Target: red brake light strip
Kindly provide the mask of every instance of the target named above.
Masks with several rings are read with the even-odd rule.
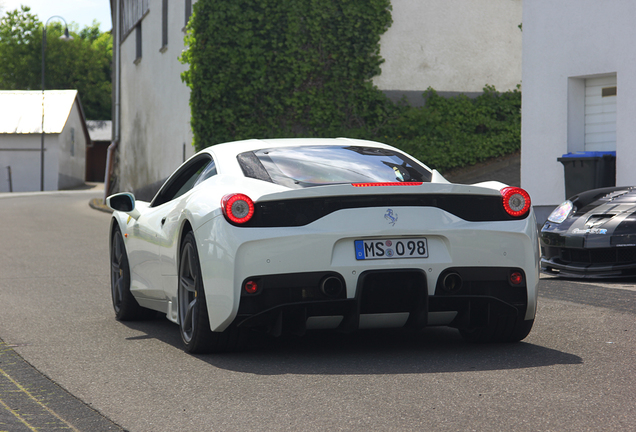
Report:
[[[380,183],[352,183],[353,188],[354,187],[363,187],[384,186],[417,186],[422,185],[422,182],[382,182]]]

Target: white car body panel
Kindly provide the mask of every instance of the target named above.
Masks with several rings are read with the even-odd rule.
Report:
[[[390,146],[366,141],[343,139],[284,139],[278,140],[253,140],[213,146],[203,151],[213,156],[218,173],[176,199],[154,207],[147,202],[137,201],[135,207],[138,217],[131,217],[131,212],[114,211],[113,218],[124,236],[131,272],[131,291],[141,306],[165,312],[170,320],[178,323],[177,302],[179,255],[184,229],[190,226],[196,239],[211,330],[223,331],[235,320],[240,307],[242,283],[248,278],[263,275],[275,275],[334,270],[345,280],[346,298],[355,299],[359,275],[364,271],[390,269],[422,269],[426,275],[428,295],[434,295],[438,278],[448,267],[499,267],[522,268],[525,273],[528,298],[525,319],[532,320],[536,314],[539,276],[538,240],[535,216],[531,209],[527,217],[517,220],[469,222],[436,207],[391,207],[399,217],[393,225],[385,217],[387,206],[342,209],[334,212],[306,225],[283,227],[237,227],[227,222],[220,208],[222,197],[229,193],[245,193],[255,202],[262,202],[317,197],[356,197],[381,194],[425,194],[501,196],[499,190],[506,186],[498,182],[486,182],[475,185],[451,184],[433,169],[431,182],[416,186],[355,187],[344,184],[293,189],[260,180],[244,177],[236,157],[238,153],[259,149],[309,144],[313,146],[341,144],[378,147],[399,151]],[[425,237],[428,243],[428,258],[381,259],[358,261],[355,257],[354,241],[376,238],[414,238]],[[408,313],[360,315],[359,328],[403,326]],[[331,316],[311,317],[307,321],[307,328],[336,328],[343,316]],[[447,324],[458,314],[452,311],[429,312],[428,322],[432,325]]]
[[[365,270],[392,268],[424,268],[427,273],[429,295],[434,294],[435,282],[442,271],[450,266],[515,266],[534,270],[527,273],[527,285],[536,287],[539,279],[538,266],[539,255],[536,251],[527,247],[528,243],[537,244],[536,223],[533,216],[523,221],[512,221],[499,224],[467,222],[434,208],[407,209],[397,207],[396,210],[408,228],[398,231],[384,220],[385,208],[345,210],[331,214],[307,226],[287,228],[262,228],[256,232],[234,227],[229,235],[221,236],[220,232],[226,232],[225,222],[221,216],[197,231],[206,295],[212,296],[208,306],[212,329],[223,330],[234,318],[239,306],[241,282],[253,275],[294,273],[335,269],[345,278],[348,298],[354,298],[358,275]],[[430,258],[410,258],[397,261],[393,259],[362,262],[355,260],[353,240],[374,238],[427,237]],[[536,309],[536,288],[526,312],[526,319],[533,319]],[[426,230],[415,225],[417,220],[427,220]]]

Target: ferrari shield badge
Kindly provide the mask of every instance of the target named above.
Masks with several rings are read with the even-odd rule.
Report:
[[[384,216],[385,219],[388,220],[390,225],[394,226],[398,219],[398,214],[393,212],[393,210],[389,208],[386,212]]]

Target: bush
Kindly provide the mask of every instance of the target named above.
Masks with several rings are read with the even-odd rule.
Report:
[[[431,88],[424,95],[426,102],[422,108],[403,106],[400,115],[382,129],[383,141],[395,146],[413,155],[431,167],[443,172],[455,168],[474,164],[478,162],[516,152],[520,149],[521,117],[521,93],[519,89],[500,93],[491,86],[485,86],[483,94],[476,98],[471,99],[464,95],[448,98],[441,97]]]

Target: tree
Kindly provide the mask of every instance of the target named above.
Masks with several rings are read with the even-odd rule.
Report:
[[[92,119],[107,120],[111,118],[111,77],[112,37],[110,32],[101,32],[97,21],[78,32],[77,26],[72,23],[69,29],[74,39],[70,42],[58,39],[63,33],[63,24],[57,21],[51,21],[46,30],[45,65],[45,89],[77,89],[87,118]],[[6,13],[0,20],[0,90],[41,90],[41,65],[43,26],[36,15],[30,13],[30,8],[25,5],[20,8]]]

